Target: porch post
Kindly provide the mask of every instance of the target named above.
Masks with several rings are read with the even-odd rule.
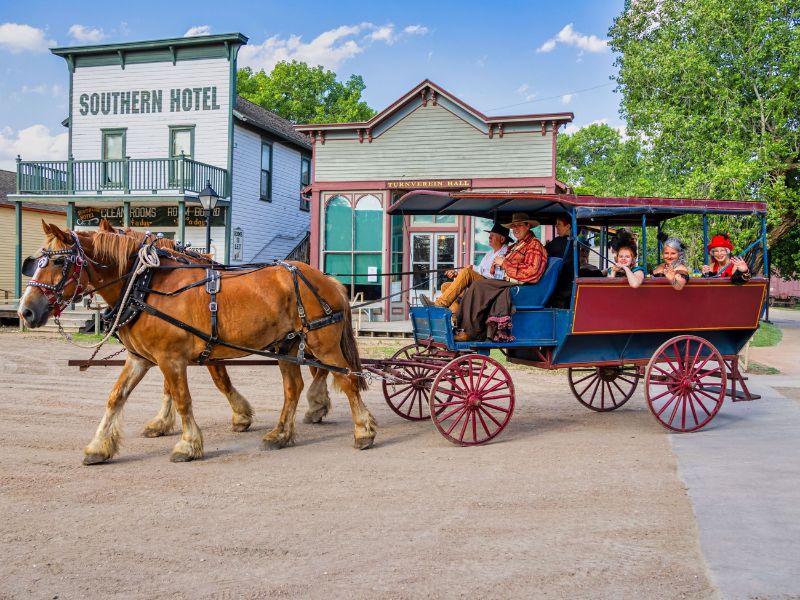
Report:
[[[186,244],[185,233],[185,209],[186,207],[184,199],[181,199],[178,204],[178,237],[182,244]]]
[[[123,203],[124,215],[124,219],[123,224],[126,228],[130,227],[130,201],[124,201]]]
[[[22,264],[22,201],[15,201],[15,230],[16,234],[15,255],[15,298],[20,298],[22,294],[22,276],[21,272]]]
[[[75,225],[75,202],[68,202],[66,208],[66,224],[68,230],[73,230]]]

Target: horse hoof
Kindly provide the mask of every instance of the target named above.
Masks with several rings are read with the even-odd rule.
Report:
[[[164,436],[165,434],[164,432],[158,429],[145,428],[142,432],[142,437],[149,438],[154,438]]]
[[[193,460],[193,458],[190,454],[186,453],[178,452],[173,452],[170,456],[170,461],[174,463],[188,462]]]
[[[232,431],[237,432],[247,432],[250,427],[250,423],[241,423],[237,424],[233,424],[232,427]]]
[[[308,424],[317,424],[321,423],[324,415],[314,415],[306,414],[303,418],[303,423]]]
[[[286,445],[276,440],[264,440],[261,443],[260,448],[262,451],[273,450],[283,449]]]
[[[372,447],[374,443],[374,438],[363,438],[355,440],[354,447],[359,450],[364,450],[368,449]]]
[[[101,455],[95,454],[86,454],[83,459],[83,464],[88,466],[92,465],[101,464],[107,461],[109,459]]]

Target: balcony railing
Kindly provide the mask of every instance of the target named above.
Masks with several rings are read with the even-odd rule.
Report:
[[[116,192],[121,193],[174,191],[178,193],[200,192],[208,181],[221,198],[230,197],[227,170],[181,156],[172,158],[105,160],[17,161],[17,180],[19,193],[41,194],[70,194]]]

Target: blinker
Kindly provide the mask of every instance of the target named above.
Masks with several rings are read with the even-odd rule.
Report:
[[[37,267],[41,267],[46,266],[48,261],[47,257],[42,257],[38,259],[33,256],[28,256],[23,262],[21,270],[21,273],[26,276],[31,277],[36,273]]]

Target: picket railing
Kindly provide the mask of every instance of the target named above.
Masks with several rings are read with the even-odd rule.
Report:
[[[208,181],[221,198],[229,197],[229,178],[225,169],[193,160],[182,155],[174,158],[163,158],[107,160],[23,161],[17,160],[17,183],[18,193],[42,194],[69,194],[115,192],[126,194],[134,192],[148,192],[155,193],[169,191],[180,193],[201,191]]]

